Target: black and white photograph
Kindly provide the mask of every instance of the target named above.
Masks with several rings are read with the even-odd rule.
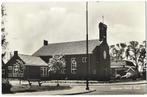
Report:
[[[29,96],[34,95],[34,96],[43,95],[110,95],[142,95],[147,94],[147,82],[146,78],[147,68],[146,45],[147,47],[146,34],[146,9],[147,3],[145,0],[131,1],[109,1],[97,0],[93,1],[89,0],[85,1],[79,0],[74,1],[39,1],[7,2],[5,1],[1,2],[1,94],[5,96],[25,95]]]

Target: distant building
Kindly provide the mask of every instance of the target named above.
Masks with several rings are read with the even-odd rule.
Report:
[[[112,79],[117,78],[115,77],[119,75],[120,77],[126,74],[125,70],[126,71],[127,70],[126,67],[126,61],[120,60],[116,60],[118,61],[111,60],[111,77]]]
[[[134,79],[138,77],[138,72],[136,66],[134,62],[130,60],[118,60],[116,61],[111,61],[111,79],[117,78],[118,76],[124,78],[130,78]]]
[[[33,79],[38,79],[42,78],[47,77],[48,71],[48,64],[45,62],[39,57],[32,56],[28,55],[18,54],[17,50],[16,52],[15,50],[14,55],[6,64],[7,69],[6,70],[8,79],[9,78],[15,78],[28,79],[26,80]]]

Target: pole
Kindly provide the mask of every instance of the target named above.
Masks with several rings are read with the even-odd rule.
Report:
[[[86,90],[89,90],[89,83],[88,80],[89,82],[88,76],[89,78],[89,61],[88,48],[88,0],[86,3],[86,48],[87,62],[87,71],[86,84]]]

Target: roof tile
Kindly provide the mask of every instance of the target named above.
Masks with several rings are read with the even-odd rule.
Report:
[[[49,45],[45,46],[42,47],[33,54],[35,56],[45,56],[60,55],[60,54],[67,55],[82,54],[86,54],[86,41],[72,41],[74,42],[69,42],[57,43],[47,44]],[[93,53],[91,52],[93,51],[95,47],[100,45],[100,41],[96,39],[94,40],[89,40],[88,43],[89,41],[88,45],[89,49],[89,53]]]

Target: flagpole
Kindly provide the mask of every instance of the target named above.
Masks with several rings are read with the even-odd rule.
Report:
[[[89,77],[88,79],[89,75],[89,61],[88,48],[88,0],[86,3],[86,48],[87,62],[87,71],[86,84],[86,90],[89,90]]]

